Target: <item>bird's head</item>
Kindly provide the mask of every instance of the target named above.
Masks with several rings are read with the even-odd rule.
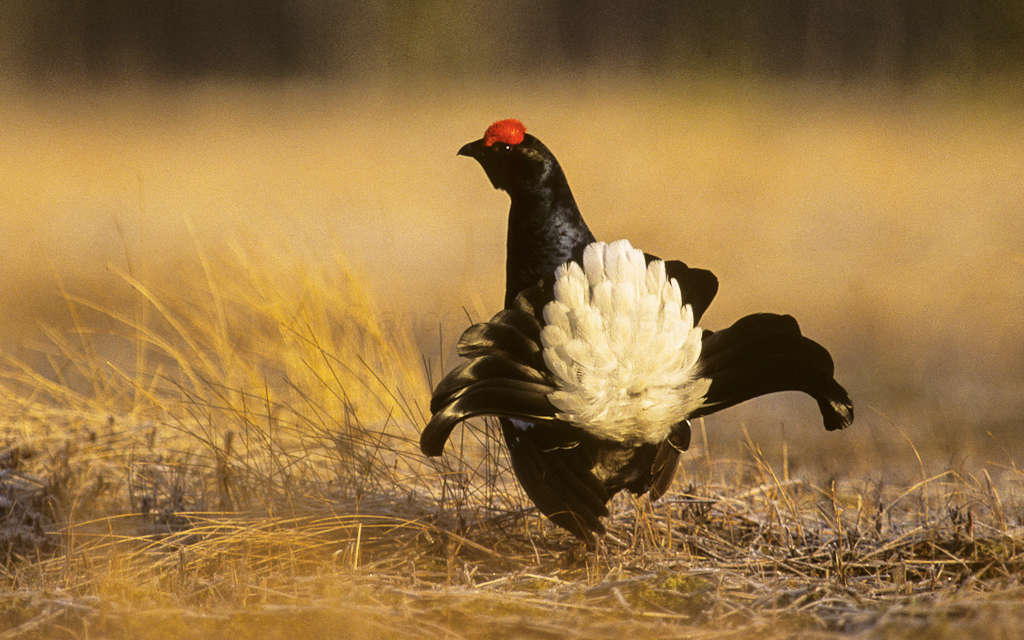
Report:
[[[498,120],[487,128],[482,138],[466,144],[459,149],[458,154],[476,159],[484,169],[493,186],[514,195],[539,189],[553,173],[560,173],[557,162],[551,152],[535,137],[527,133],[521,121],[514,119]]]

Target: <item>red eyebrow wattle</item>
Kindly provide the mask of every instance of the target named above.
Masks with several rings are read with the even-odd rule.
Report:
[[[486,131],[484,135],[484,142],[485,146],[490,147],[496,142],[500,142],[508,144],[518,144],[522,142],[524,138],[526,129],[522,122],[517,119],[504,119],[493,123]]]

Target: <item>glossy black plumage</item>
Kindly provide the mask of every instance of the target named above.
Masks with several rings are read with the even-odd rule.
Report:
[[[728,328],[717,332],[706,332],[702,342],[701,374],[713,380],[704,405],[693,417],[709,414],[759,396],[781,391],[802,391],[817,400],[826,430],[842,429],[853,421],[853,408],[847,392],[833,379],[834,367],[832,358],[825,348],[802,335],[796,320],[792,316],[761,313],[744,317]]]
[[[817,399],[827,429],[841,428],[852,422],[852,406],[844,389],[834,380],[832,359],[824,348],[803,336],[792,317],[766,314],[747,316],[721,332],[706,331],[702,337],[701,375],[712,380],[704,402],[698,410],[681,418],[664,442],[634,446],[593,437],[583,425],[572,425],[559,420],[547,396],[558,387],[544,364],[540,337],[544,305],[551,300],[554,269],[570,260],[580,261],[585,247],[596,240],[578,210],[562,168],[548,149],[536,138],[526,133],[518,142],[494,139],[489,128],[487,137],[464,145],[458,153],[478,160],[494,187],[508,191],[511,201],[508,221],[505,308],[489,321],[468,328],[458,343],[458,352],[468,360],[451,371],[437,386],[431,404],[432,417],[421,437],[421,449],[428,455],[440,455],[451,430],[461,421],[477,415],[498,415],[515,474],[528,495],[548,518],[587,542],[605,530],[599,519],[608,515],[606,502],[623,488],[658,499],[670,486],[681,453],[690,443],[690,420],[766,393],[788,390],[802,391]],[[684,304],[690,304],[698,322],[717,293],[718,281],[710,271],[692,268],[679,261],[666,261],[666,274],[679,282]],[[648,262],[657,257],[645,254]]]

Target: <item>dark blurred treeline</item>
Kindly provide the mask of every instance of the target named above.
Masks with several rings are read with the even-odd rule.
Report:
[[[361,77],[414,75],[432,77],[606,69],[645,73],[695,72],[846,79],[877,78],[904,83],[935,74],[955,74],[969,78],[1024,70],[1024,0],[709,0],[705,1],[607,0],[585,3],[568,0],[489,2],[482,1],[396,0],[341,2],[326,0],[0,0],[0,64],[8,77],[30,81],[77,77],[91,81],[143,76],[161,78],[217,76],[302,76]]]

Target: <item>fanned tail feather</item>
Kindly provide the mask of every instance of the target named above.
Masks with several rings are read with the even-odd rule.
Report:
[[[506,357],[491,354],[477,357],[462,363],[446,375],[436,386],[431,399],[430,410],[433,414],[456,398],[461,391],[474,384],[483,380],[500,379],[514,380],[527,383],[546,384],[547,382],[543,374],[536,369],[519,363]]]
[[[488,355],[501,355],[529,366],[543,366],[539,341],[534,340],[514,324],[507,321],[508,311],[504,311],[489,322],[473,325],[463,333],[457,345],[458,354],[466,358],[472,358]]]
[[[433,415],[421,435],[420,444],[422,452],[429,456],[441,455],[452,430],[460,422],[476,416],[489,415],[526,419],[548,423],[555,423],[555,409],[547,397],[555,388],[543,369],[540,342],[540,322],[525,309],[533,309],[527,304],[499,312],[490,321],[473,325],[464,332],[458,343],[457,352],[468,359],[446,375],[436,387],[432,396],[430,408]]]
[[[490,378],[461,387],[451,394],[433,415],[421,435],[420,446],[423,453],[429,456],[437,456],[441,454],[453,428],[460,422],[473,417],[484,415],[505,416],[544,422],[555,422],[554,408],[546,397],[553,390],[550,386],[506,378]]]
[[[826,430],[843,429],[853,421],[853,405],[846,391],[833,377],[834,369],[832,358],[824,347],[802,335],[795,319],[790,316],[763,313],[745,316],[728,328],[717,332],[704,332],[699,375],[712,380],[703,404],[691,417],[706,415],[765,394],[784,391],[802,391],[817,400]]]
[[[676,279],[679,284],[682,295],[682,303],[691,305],[695,324],[699,322],[704,313],[711,303],[718,290],[718,281],[716,276],[709,270],[693,268],[678,260],[668,260],[664,263],[667,276]],[[661,258],[645,253],[645,258],[648,263]]]

